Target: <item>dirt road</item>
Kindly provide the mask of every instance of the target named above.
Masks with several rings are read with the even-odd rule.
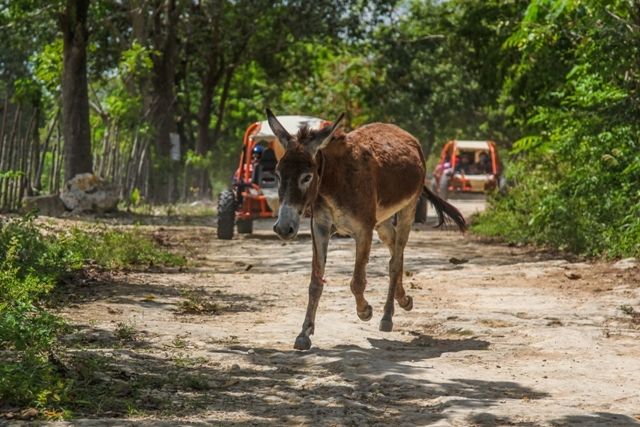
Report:
[[[413,312],[397,309],[391,334],[377,331],[387,287],[388,251],[375,237],[368,270],[367,297],[375,313],[370,323],[359,321],[348,285],[355,254],[352,239],[338,238],[331,241],[326,277],[327,283],[320,303],[312,350],[298,353],[291,348],[305,314],[311,254],[309,233],[303,231],[296,241],[284,243],[275,237],[268,221],[258,225],[256,234],[231,241],[216,241],[214,227],[165,227],[154,232],[157,239],[168,246],[187,247],[196,265],[183,271],[121,274],[74,289],[73,302],[63,313],[78,329],[69,342],[77,344],[78,357],[101,357],[102,363],[96,370],[115,397],[102,397],[98,421],[84,421],[87,425],[112,423],[103,417],[117,417],[155,425],[193,422],[199,425],[298,425],[563,426],[640,426],[640,323],[633,313],[640,303],[639,269],[622,265],[574,263],[550,254],[482,242],[473,237],[417,225],[405,252],[405,287],[414,300]],[[480,207],[473,201],[458,202],[468,214]],[[449,259],[453,257],[469,261],[455,266]]]

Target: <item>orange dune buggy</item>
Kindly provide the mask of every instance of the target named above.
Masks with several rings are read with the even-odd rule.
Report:
[[[274,217],[279,205],[275,170],[277,162],[284,154],[284,150],[266,121],[252,123],[245,132],[239,164],[233,176],[231,187],[220,194],[218,202],[217,236],[221,239],[232,239],[235,225],[239,233],[253,233],[253,220],[260,218],[269,218]],[[290,134],[296,134],[299,128],[305,125],[312,129],[319,129],[331,123],[317,117],[289,115],[291,116],[279,116],[278,119]]]
[[[439,162],[434,171],[431,186],[432,190],[444,198],[448,198],[451,192],[464,193],[472,193],[485,192],[502,187],[503,181],[501,175],[502,170],[495,143],[491,141],[469,141],[451,140],[445,144],[442,150]]]

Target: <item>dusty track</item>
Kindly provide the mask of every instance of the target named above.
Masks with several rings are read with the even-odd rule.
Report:
[[[368,324],[358,320],[348,284],[354,258],[351,239],[331,240],[325,290],[320,303],[312,350],[301,353],[291,349],[304,317],[311,252],[309,233],[303,233],[295,242],[283,243],[272,234],[268,221],[260,224],[256,234],[231,241],[217,241],[214,227],[163,227],[155,236],[166,245],[187,246],[196,259],[196,266],[181,272],[117,274],[106,281],[76,287],[64,316],[79,328],[73,339],[87,347],[77,352],[105,356],[113,383],[136,409],[124,414],[105,403],[100,420],[79,421],[86,424],[111,424],[110,415],[151,424],[275,425],[294,424],[326,425],[579,426],[640,426],[640,328],[619,309],[624,303],[637,308],[640,301],[639,268],[620,270],[604,264],[570,263],[561,257],[525,249],[483,243],[472,237],[419,225],[412,233],[405,256],[405,288],[415,299],[412,313],[397,309],[392,333],[381,333],[377,328],[386,294],[388,251],[376,238],[369,264],[367,298],[374,308],[374,317]],[[125,323],[136,332],[130,345],[115,344],[114,331]],[[179,314],[184,301],[208,305],[205,313]],[[459,203],[468,213],[477,208],[472,201]],[[448,261],[452,256],[469,260],[457,266]]]

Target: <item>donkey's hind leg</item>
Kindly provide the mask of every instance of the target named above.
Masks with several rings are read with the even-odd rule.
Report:
[[[396,233],[396,229],[393,223],[392,217],[377,226],[376,229],[380,238],[385,244],[388,247],[391,257],[389,264],[390,287],[394,283],[395,289],[395,299],[397,300],[400,307],[408,311],[412,310],[413,304],[413,300],[411,296],[406,295],[402,282],[402,271],[395,271],[395,261],[393,258],[395,249]]]
[[[403,286],[402,279],[404,275],[404,259],[403,261],[405,247],[408,241],[412,226],[414,222],[415,214],[416,204],[410,204],[398,213],[398,221],[396,227],[396,245],[395,249],[400,255],[398,262],[398,277],[394,296],[400,307],[407,311],[413,310],[413,301],[412,297],[406,294]]]
[[[350,286],[351,290],[354,295],[356,302],[356,309],[358,317],[365,322],[372,318],[372,308],[364,297],[364,291],[366,287],[366,267],[370,253],[372,236],[373,230],[367,228],[358,233],[354,236],[356,241],[356,257],[353,275]]]
[[[378,233],[380,237],[388,246],[391,254],[391,258],[389,262],[389,274],[390,278],[387,299],[384,308],[384,313],[380,323],[379,330],[387,332],[393,330],[394,299],[397,300],[400,307],[406,310],[411,310],[413,307],[413,299],[405,294],[402,282],[403,270],[403,255],[415,214],[415,204],[411,203],[397,213],[397,222],[394,228],[390,220],[383,222],[378,228]]]

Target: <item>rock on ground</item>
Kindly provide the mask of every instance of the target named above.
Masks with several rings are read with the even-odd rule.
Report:
[[[116,210],[119,199],[118,190],[115,186],[103,179],[89,173],[77,175],[66,183],[60,197],[66,208],[76,213],[85,212],[93,212],[102,213]]]
[[[621,270],[627,270],[638,266],[638,262],[635,258],[631,257],[632,258],[626,258],[619,261],[614,264],[613,263],[613,268],[615,268]]]
[[[51,195],[28,196],[22,199],[23,211],[30,212],[36,212],[40,215],[56,217],[60,216],[66,212],[65,206],[60,198],[60,196],[56,194],[49,194]]]

